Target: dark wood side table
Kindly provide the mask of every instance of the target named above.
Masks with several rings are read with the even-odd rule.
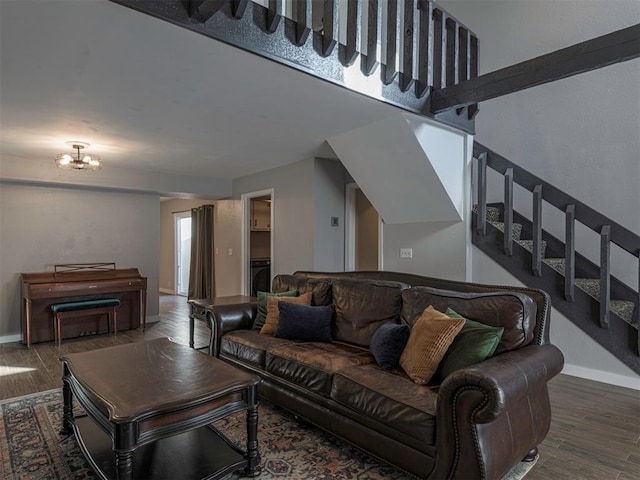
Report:
[[[194,336],[195,320],[205,321],[210,330],[209,355],[214,355],[213,347],[215,331],[214,328],[207,319],[207,313],[212,307],[223,306],[234,306],[249,303],[256,303],[258,298],[243,295],[216,297],[205,299],[192,299],[188,301],[190,306],[189,323],[189,346],[194,349]]]
[[[257,438],[258,407],[257,388],[260,378],[188,347],[176,344],[165,338],[61,356],[63,367],[63,434],[74,433],[83,453],[100,478],[121,480],[162,478],[219,479],[242,468],[245,476],[255,477],[261,472]],[[247,433],[246,452],[240,451],[209,424],[239,410],[246,410]],[[74,396],[88,415],[74,417],[71,409]]]

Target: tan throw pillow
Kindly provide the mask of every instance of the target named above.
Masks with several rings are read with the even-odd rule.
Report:
[[[435,373],[448,348],[456,336],[465,324],[465,320],[460,318],[452,318],[428,306],[412,327],[408,341],[400,359],[400,366],[416,384],[427,384]]]
[[[304,305],[310,306],[312,297],[312,292],[308,292],[297,297],[267,297],[267,313],[265,323],[259,332],[262,334],[274,335],[278,327],[279,315],[278,302],[280,301]]]

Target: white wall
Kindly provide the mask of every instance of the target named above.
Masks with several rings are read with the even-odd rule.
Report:
[[[152,317],[158,315],[158,266],[160,225],[158,196],[149,194],[119,193],[78,188],[61,188],[0,183],[0,341],[15,341],[20,339],[21,326],[20,311],[21,294],[20,289],[20,273],[50,271],[56,263],[116,262],[117,268],[137,267],[142,275],[148,277],[147,314]]]
[[[592,339],[567,318],[556,310],[552,309],[550,328],[550,341],[561,350],[565,358],[565,366],[563,372],[567,374],[632,388],[640,389],[640,377],[632,370],[622,363],[613,355]],[[507,285],[524,286],[519,280],[492,260],[477,247],[473,247],[472,251],[473,261],[473,282],[497,285],[503,284]]]

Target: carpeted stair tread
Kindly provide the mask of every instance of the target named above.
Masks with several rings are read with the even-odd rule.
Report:
[[[548,265],[554,270],[562,275],[566,274],[565,273],[565,259],[563,258],[545,258],[544,257],[543,262]]]
[[[500,209],[496,207],[487,206],[487,211],[486,213],[487,221],[492,222],[496,222],[500,221],[501,213]],[[478,206],[474,204],[473,209],[473,213],[479,214],[478,213]]]
[[[610,310],[624,320],[624,321],[637,328],[633,321],[633,312],[636,305],[632,302],[628,301],[611,299],[610,304]],[[589,295],[599,301],[600,289],[600,280],[592,278],[575,278],[575,284]]]
[[[524,240],[520,239],[522,240],[517,240],[517,243],[530,252],[533,252],[533,240]],[[545,240],[542,240],[542,258],[546,257],[545,256],[546,247],[547,243]]]
[[[633,314],[635,306],[633,302],[621,300],[610,300],[610,310],[636,329],[638,328],[637,324],[633,320]]]
[[[515,222],[512,226],[512,230],[513,240],[519,240],[521,236],[522,228],[522,224],[516,223]],[[502,232],[504,232],[504,222],[498,222],[490,221],[489,223]]]

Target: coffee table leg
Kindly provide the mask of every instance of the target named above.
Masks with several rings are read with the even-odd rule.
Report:
[[[63,411],[62,428],[60,431],[60,435],[68,435],[72,433],[72,420],[73,416],[72,395],[71,389],[67,379],[67,375],[69,374],[68,369],[66,364],[64,364],[63,369],[63,384],[62,388],[63,396]]]
[[[117,480],[133,480],[133,451],[117,451],[116,454],[116,460]]]
[[[195,312],[196,309],[194,305],[190,304],[189,325],[189,346],[194,349],[194,319],[196,311]]]
[[[257,392],[256,387],[250,389],[249,396],[249,407],[247,411],[247,454],[246,452],[247,466],[243,473],[244,476],[249,477],[257,477],[261,472],[261,458],[259,452],[257,437],[258,417]]]

